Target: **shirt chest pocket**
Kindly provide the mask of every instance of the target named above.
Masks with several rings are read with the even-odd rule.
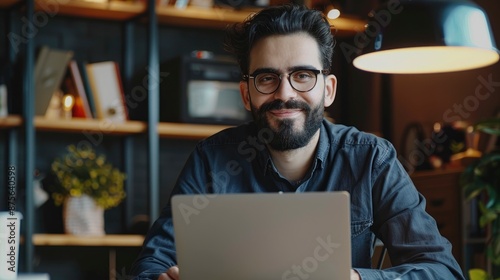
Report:
[[[352,238],[356,237],[364,232],[368,229],[370,228],[373,223],[373,221],[371,220],[352,220],[351,223],[351,236]]]

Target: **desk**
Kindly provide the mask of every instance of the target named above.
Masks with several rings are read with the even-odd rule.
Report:
[[[115,280],[118,272],[116,269],[116,247],[138,247],[142,246],[145,237],[141,235],[117,235],[112,234],[101,236],[79,236],[67,234],[33,234],[33,242],[34,246],[71,246],[94,247],[108,247],[109,273],[109,280]]]
[[[453,255],[460,264],[462,263],[462,214],[462,200],[461,189],[459,185],[459,179],[462,169],[451,169],[447,170],[421,171],[413,173],[411,177],[416,187],[427,200],[426,210],[436,221],[440,233],[452,243],[453,247]]]

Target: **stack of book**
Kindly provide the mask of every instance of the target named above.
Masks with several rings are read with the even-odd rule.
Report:
[[[68,95],[72,96],[74,101],[71,110],[70,116],[76,118],[101,119],[113,122],[123,122],[128,120],[128,111],[125,101],[124,91],[118,63],[114,61],[106,61],[91,63],[79,63],[73,58],[73,51],[53,49],[43,46],[37,56],[34,75],[35,79],[35,115],[50,118],[63,118],[63,96]]]

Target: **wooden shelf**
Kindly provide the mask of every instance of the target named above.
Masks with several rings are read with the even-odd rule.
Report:
[[[260,9],[247,9],[237,10],[225,8],[220,8],[216,7],[212,8],[204,8],[189,6],[183,9],[179,9],[172,6],[158,6],[157,9],[158,21],[163,24],[179,26],[214,28],[220,29],[225,27],[230,24],[241,22],[253,13]],[[366,22],[356,18],[342,17],[329,21],[332,26],[332,32],[338,36],[352,36],[359,32],[363,32]]]
[[[197,139],[202,139],[214,134],[231,126],[216,125],[196,124],[174,123],[158,123],[158,133],[160,137],[167,138]]]
[[[102,120],[73,118],[74,119],[50,119],[39,116],[35,116],[34,125],[37,131],[48,131],[68,133],[95,132],[100,132],[104,134],[121,135],[140,134],[147,132],[147,123],[133,120],[122,123],[115,123],[107,122]],[[225,125],[197,124],[179,123],[158,123],[158,131],[159,137],[166,138],[191,139],[203,139],[224,129],[230,127]],[[22,117],[15,115],[0,118],[0,129],[7,129],[21,126],[23,122]]]
[[[176,26],[200,27],[204,28],[223,29],[229,24],[237,23],[242,21],[253,13],[259,10],[258,8],[250,8],[238,10],[218,7],[208,8],[189,6],[183,9],[176,8],[173,6],[157,6],[156,9],[159,23]],[[146,5],[143,3],[139,3],[116,1],[112,1],[105,3],[88,2],[84,0],[68,0],[67,3],[58,3],[57,8],[57,14],[62,15],[96,19],[120,21],[132,19],[146,13]],[[366,22],[360,19],[345,17],[341,17],[334,20],[329,20],[332,26],[332,30],[336,36],[352,36],[359,32],[363,32]],[[46,6],[53,7],[54,2],[49,0],[35,0],[36,9],[41,10]],[[2,0],[0,4],[0,8],[6,8],[22,1],[20,0]]]
[[[145,13],[146,9],[146,5],[142,3],[134,3],[130,2],[114,1],[103,3],[90,2],[83,0],[74,0],[58,1],[60,2],[49,0],[35,0],[35,9],[46,12],[48,6],[52,14],[54,12],[59,15],[82,17],[97,19],[121,21],[131,19]],[[23,0],[0,0],[0,8],[8,8],[16,4],[23,2]]]
[[[10,115],[6,117],[0,117],[0,129],[7,129],[11,128],[18,127],[22,124],[22,119],[20,116],[16,115]]]
[[[158,20],[160,23],[178,26],[200,27],[207,28],[216,28],[220,29],[225,27],[229,24],[243,21],[244,19],[257,10],[236,10],[225,8],[202,8],[190,6],[183,9],[176,8],[172,6],[158,6],[157,9]]]
[[[171,6],[157,6],[156,9],[159,23],[168,25],[222,29],[228,25],[242,21],[253,13],[259,10],[258,8],[249,8],[238,10],[218,7],[206,8],[191,6],[181,9]],[[146,5],[142,3],[115,1],[104,3],[89,2],[84,0],[67,0],[67,3],[58,3],[57,8],[57,14],[62,15],[96,19],[120,21],[132,19],[146,13]],[[357,18],[343,17],[328,21],[332,26],[332,32],[337,36],[353,36],[359,32],[363,32],[367,22]],[[47,6],[53,8],[54,2],[50,0],[35,0],[35,5],[37,10],[43,10]],[[12,6],[21,2],[21,0],[0,0],[0,8],[7,8]]]
[[[57,9],[58,9],[57,14],[61,15],[70,16],[83,17],[87,18],[119,21],[132,19],[146,12],[146,5],[142,3],[137,3],[117,1],[112,1],[105,3],[99,3],[89,2],[82,0],[67,0],[62,3],[58,2]],[[54,1],[44,0],[35,0],[36,8],[39,10],[43,9],[44,4],[53,6]]]
[[[0,3],[0,8],[8,8],[16,4],[21,2],[21,0],[1,0]]]
[[[40,116],[36,116],[34,122],[35,127],[37,131],[75,132],[87,132],[85,131],[100,132],[106,134],[120,135],[129,134],[138,134],[143,133],[147,130],[147,125],[145,122],[137,121],[129,121],[122,123],[113,123],[102,120],[90,119],[81,119],[75,118],[67,120],[63,119],[48,119]]]
[[[91,246],[114,247],[138,247],[142,246],[144,240],[144,236],[140,235],[124,235],[112,234],[101,236],[79,236],[67,234],[33,234],[33,244],[36,246]]]

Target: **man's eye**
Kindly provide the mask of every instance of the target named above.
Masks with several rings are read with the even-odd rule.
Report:
[[[308,80],[312,78],[314,74],[310,71],[298,71],[293,74],[293,79],[296,80],[300,81],[301,80]]]
[[[296,73],[296,77],[297,76],[301,78],[309,78],[313,76],[313,73],[310,71],[300,71]]]
[[[257,81],[262,84],[267,84],[275,82],[277,80],[277,76],[273,74],[261,74],[260,76],[259,74]]]

